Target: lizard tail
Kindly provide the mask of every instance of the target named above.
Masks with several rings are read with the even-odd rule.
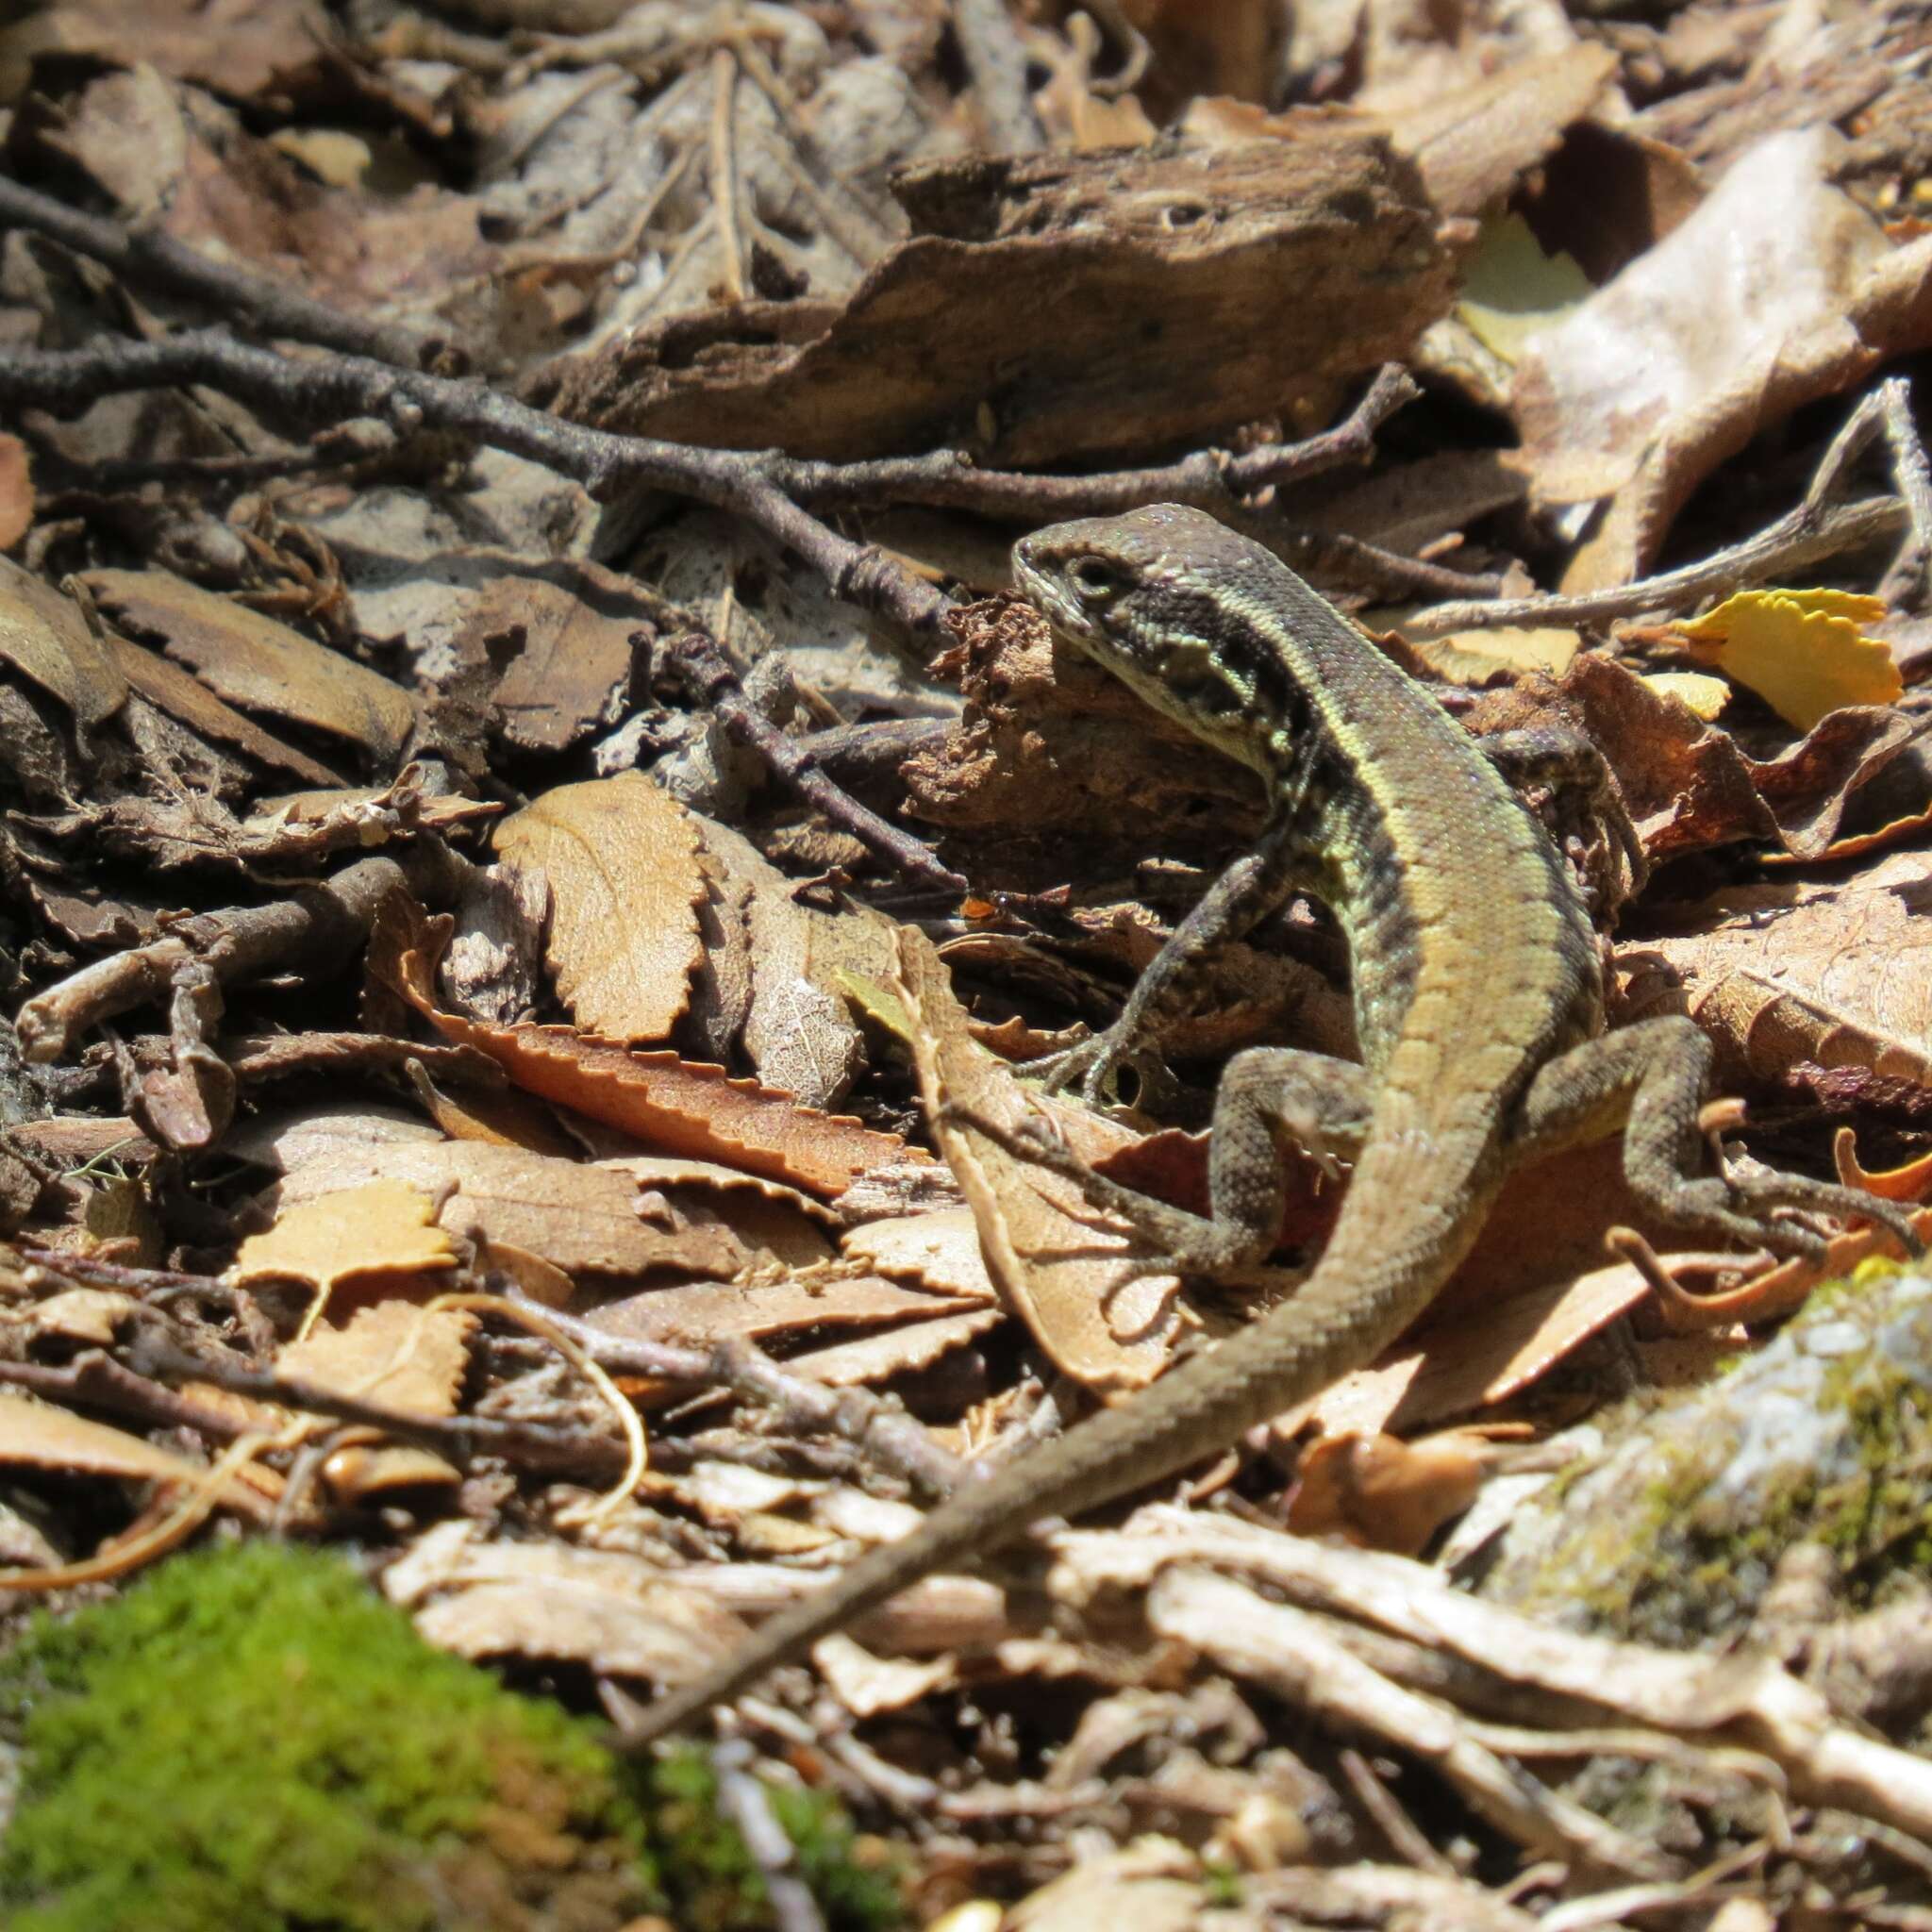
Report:
[[[1077,1513],[1166,1477],[1323,1389],[1380,1353],[1424,1308],[1466,1252],[1482,1219],[1467,1203],[1482,1184],[1471,1162],[1419,1159],[1400,1142],[1365,1146],[1330,1242],[1309,1279],[1264,1317],[1164,1376],[1128,1404],[1104,1410],[1065,1436],[963,1489],[937,1507],[908,1537],[868,1552],[836,1580],[769,1619],[735,1657],[656,1700],[622,1739],[625,1749],[638,1749],[675,1732],[919,1579],[1015,1539],[1031,1523]]]

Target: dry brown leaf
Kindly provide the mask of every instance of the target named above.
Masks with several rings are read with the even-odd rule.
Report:
[[[1670,1010],[1687,1010],[1720,1041],[1731,1077],[1771,1083],[1803,1061],[1829,1069],[1853,1067],[1932,1086],[1932,936],[1920,921],[1929,869],[1923,852],[1888,854],[1848,878],[1740,886],[1718,893],[1685,916],[1689,931],[1654,938],[1632,947],[1624,1001],[1634,1018]]]
[[[970,1309],[902,1325],[857,1340],[806,1352],[789,1359],[787,1367],[834,1387],[869,1387],[882,1384],[895,1375],[926,1370],[951,1351],[964,1346],[1007,1319],[1001,1308]]]
[[[1601,654],[1584,651],[1555,686],[1535,682],[1490,694],[1474,706],[1468,721],[1478,733],[1550,723],[1580,730],[1596,744],[1616,774],[1624,798],[1652,862],[1739,841],[1773,841],[1793,858],[1815,859],[1832,847],[1860,789],[1872,783],[1914,741],[1914,722],[1893,708],[1846,707],[1828,714],[1804,739],[1774,758],[1759,761],[1746,755],[1730,735],[1707,724],[1677,697]]]
[[[929,941],[911,928],[901,928],[897,989],[914,1026],[913,1046],[925,1105],[941,1145],[971,1202],[989,1269],[1008,1306],[1022,1315],[1055,1365],[1108,1397],[1142,1388],[1165,1366],[1181,1328],[1180,1285],[1172,1274],[1133,1274],[1127,1264],[1139,1251],[1136,1242],[1091,1225],[1093,1216],[1072,1184],[1008,1153],[971,1128],[950,1125],[939,1115],[942,1102],[966,1107],[1016,1126],[1026,1118],[1028,1104],[1008,1068],[974,1043],[945,969]],[[1082,1108],[1052,1108],[1076,1150],[1089,1158],[1133,1137]]]
[[[562,753],[601,724],[612,723],[613,702],[623,697],[631,682],[634,635],[663,608],[660,601],[640,593],[639,587],[586,562],[562,558],[552,560],[542,573],[508,573],[491,578],[468,603],[451,641],[458,654],[488,657],[507,640],[515,640],[518,651],[497,684],[492,699],[506,740],[522,750],[546,754]]]
[[[431,1643],[471,1658],[506,1655],[573,1660],[608,1674],[648,1678],[660,1684],[683,1681],[744,1640],[747,1626],[712,1594],[634,1557],[573,1548],[559,1541],[479,1543],[473,1524],[454,1523],[425,1533],[382,1577],[390,1598],[411,1609],[419,1631]],[[718,1572],[743,1571],[746,1582],[756,1566],[711,1566]],[[770,1590],[746,1607],[772,1607]]]
[[[450,1234],[524,1249],[573,1275],[584,1273],[629,1277],[666,1268],[711,1277],[730,1277],[751,1257],[748,1250],[723,1225],[662,1228],[641,1217],[637,1186],[628,1176],[588,1164],[484,1142],[371,1145],[355,1140],[322,1141],[310,1144],[264,1200],[282,1210],[382,1176],[439,1200],[438,1221]]]
[[[699,1346],[740,1336],[760,1340],[887,1325],[897,1329],[985,1306],[974,1296],[908,1287],[875,1275],[846,1275],[827,1271],[813,1274],[790,1274],[776,1281],[693,1283],[645,1291],[603,1304],[586,1318],[601,1331],[629,1340]]]
[[[971,1207],[958,1207],[870,1222],[849,1230],[841,1241],[841,1252],[891,1277],[911,1281],[926,1291],[991,1301],[997,1297],[981,1247],[977,1221]]]
[[[174,1488],[193,1488],[207,1479],[208,1468],[124,1431],[84,1418],[66,1409],[8,1393],[0,1393],[0,1463],[42,1469],[60,1474],[156,1482]],[[281,1478],[274,1472],[253,1463],[226,1479],[220,1497],[225,1507],[238,1509],[258,1523],[269,1519],[272,1499],[281,1491]]]
[[[194,676],[153,652],[119,637],[108,641],[116,664],[128,685],[160,710],[215,743],[227,745],[257,763],[320,788],[341,785],[341,775],[305,753],[283,742],[213,693]]]
[[[415,724],[414,706],[400,687],[289,627],[167,573],[102,570],[82,576],[103,610],[142,637],[158,638],[169,656],[184,662],[223,699],[245,709],[281,718],[358,747],[380,769],[393,768]]]
[[[325,1291],[349,1277],[412,1276],[454,1271],[457,1258],[446,1233],[434,1221],[435,1206],[429,1192],[397,1179],[384,1178],[360,1186],[288,1202],[270,1232],[244,1239],[226,1278],[239,1287],[273,1280],[297,1280]]]
[[[95,638],[72,602],[7,558],[0,558],[0,659],[59,701],[84,729],[98,726],[126,701],[127,684],[106,643]]]
[[[791,882],[737,832],[702,819],[698,824],[713,883],[714,909],[741,908],[751,988],[742,1021],[742,1041],[762,1081],[812,1106],[829,1107],[844,1094],[863,1062],[863,1038],[848,1008],[841,974],[849,972],[882,982],[891,970],[893,923],[871,908],[854,903],[831,913],[799,902]]]
[[[343,1327],[322,1322],[310,1334],[282,1350],[275,1364],[278,1374],[398,1411],[436,1418],[452,1416],[468,1364],[468,1343],[478,1323],[473,1312],[453,1308],[424,1308],[397,1299],[358,1310]]]
[[[703,956],[695,909],[705,894],[696,830],[685,809],[648,776],[633,771],[615,777],[554,788],[498,826],[492,844],[502,861],[547,880],[552,906],[547,957],[560,996],[580,1026],[619,1041],[666,1039],[689,1004],[691,976]]]
[[[1611,496],[1608,513],[1565,574],[1563,589],[1577,592],[1630,581],[1653,559],[1676,513],[1701,480],[1764,428],[1806,403],[1850,390],[1882,360],[1932,341],[1932,237],[1893,247],[1876,223],[1828,179],[1843,140],[1827,125],[1774,133],[1738,158],[1702,208],[1578,308],[1532,341],[1517,372],[1514,399],[1527,469],[1543,504],[1572,504]]]
[[[416,949],[413,935],[380,923],[370,951],[370,970],[425,1016],[447,1040],[475,1046],[499,1063],[518,1086],[629,1133],[667,1153],[717,1159],[828,1196],[840,1193],[862,1174],[907,1152],[901,1138],[867,1128],[857,1120],[820,1113],[750,1079],[733,1079],[719,1067],[687,1062],[672,1052],[645,1053],[555,1026],[490,1027],[438,1009],[431,989],[432,961]],[[447,922],[424,922],[420,941],[440,950],[447,932]]]
[[[28,455],[25,445],[15,436],[0,433],[0,549],[11,549],[30,528],[34,513],[34,497]]]

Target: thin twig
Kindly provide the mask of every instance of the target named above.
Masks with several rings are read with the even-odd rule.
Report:
[[[127,281],[204,305],[272,336],[307,342],[409,368],[458,373],[466,360],[454,340],[409,325],[347,314],[274,280],[192,249],[156,226],[125,224],[85,213],[0,175],[0,228],[16,227],[41,233],[108,267]]]
[[[528,458],[577,481],[601,502],[653,487],[740,514],[802,557],[843,602],[889,614],[915,634],[933,634],[949,602],[877,549],[841,538],[771,480],[784,459],[607,433],[565,422],[474,382],[441,378],[353,355],[296,361],[208,329],[156,342],[118,341],[68,352],[24,353],[0,358],[0,408],[30,405],[75,413],[105,393],[203,382],[258,407],[279,409],[308,421],[335,422],[360,415],[376,417],[406,434],[426,425],[472,435],[479,442]]]
[[[1802,504],[1750,539],[1698,562],[1631,584],[1576,595],[1550,593],[1506,601],[1451,603],[1419,614],[1402,625],[1405,636],[1427,640],[1461,629],[1509,625],[1599,624],[1641,613],[1690,607],[1707,597],[1803,569],[1828,558],[1882,541],[1910,527],[1907,508],[1897,497],[1882,497],[1817,511]]]
[[[1706,597],[1796,572],[1830,557],[1904,533],[1907,537],[1885,578],[1886,595],[1906,609],[1918,609],[1925,597],[1927,562],[1932,560],[1932,472],[1910,419],[1908,384],[1893,377],[1864,397],[1829,444],[1800,504],[1763,530],[1709,558],[1639,582],[1577,596],[1545,595],[1503,602],[1446,605],[1419,615],[1403,626],[1411,638],[1432,638],[1459,629],[1513,625],[1601,623],[1640,613],[1688,607]],[[1827,501],[1859,457],[1881,433],[1890,444],[1900,495],[1833,507]]]
[[[762,757],[776,776],[835,824],[849,832],[878,858],[915,882],[956,895],[968,891],[968,881],[941,864],[927,847],[852,797],[821,770],[799,740],[787,737],[746,702],[733,669],[713,641],[702,632],[689,632],[673,642],[667,657],[695,699],[710,708],[732,738]]]
[[[859,1446],[874,1465],[906,1478],[929,1494],[942,1495],[957,1488],[971,1467],[945,1452],[914,1418],[864,1390],[834,1388],[784,1367],[741,1338],[730,1338],[709,1349],[693,1349],[613,1336],[582,1320],[546,1309],[552,1324],[580,1344],[591,1357],[614,1374],[698,1385],[723,1386],[778,1410],[787,1427],[800,1433],[824,1432]]]

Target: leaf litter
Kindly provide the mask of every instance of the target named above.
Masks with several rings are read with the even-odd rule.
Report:
[[[1909,1205],[1932,1189],[1922,908],[1932,797],[1920,690],[1931,509],[1906,375],[1932,339],[1910,8],[1829,21],[1765,7],[1474,13],[1458,26],[1262,4],[1113,8],[453,6],[446,20],[290,0],[118,11],[64,0],[0,28],[0,783],[14,1058],[0,1065],[4,1453],[38,1500],[0,1514],[9,1595],[129,1576],[209,1524],[352,1541],[430,1640],[613,1709],[692,1673],[946,1489],[1145,1384],[1257,1311],[1136,1266],[1138,1239],[942,1109],[1041,1119],[1117,1178],[1198,1208],[1215,1072],[1259,1041],[1351,1051],[1345,961],[1331,924],[1300,902],[1218,963],[1167,1049],[1173,1081],[1104,1116],[1027,1085],[1025,1064],[1107,1022],[1164,936],[1261,823],[1257,791],[1003,602],[1006,544],[1039,523],[1173,499],[1213,507],[1274,542],[1479,733],[1556,724],[1588,734],[1611,768],[1652,874],[1631,902],[1598,877],[1615,1022],[1688,1011],[1718,1043],[1722,1159],[1838,1171]],[[1793,1899],[1907,1924],[1931,1868],[1921,1709],[1861,1686],[1923,1680],[1923,1280],[1854,1228],[1816,1265],[1680,1251],[1592,1144],[1513,1178],[1458,1274],[1409,1337],[1134,1516],[907,1592],[743,1707],[742,1731],[915,1848],[912,1915],[1039,1927],[1104,1910],[1140,1924],[1763,1922]],[[1294,1166],[1281,1257],[1318,1250],[1338,1190]],[[1775,1477],[1752,1415],[1817,1448],[1812,1477]]]

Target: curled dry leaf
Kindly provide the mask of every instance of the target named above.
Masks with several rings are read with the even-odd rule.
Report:
[[[666,1039],[689,1003],[691,976],[703,956],[695,909],[707,889],[697,862],[698,841],[688,812],[646,774],[628,772],[615,777],[553,788],[499,825],[492,843],[501,859],[524,872],[540,874],[549,885],[551,913],[546,955],[561,998],[580,1026],[620,1041]]]
[[[1134,1274],[1135,1241],[1094,1225],[1094,1216],[1072,1184],[1013,1156],[972,1128],[948,1124],[940,1110],[947,1104],[972,1108],[1019,1128],[1037,1106],[1062,1126],[1076,1152],[1091,1158],[1134,1138],[1083,1108],[1027,1099],[1006,1066],[974,1043],[945,969],[929,941],[910,927],[900,928],[897,986],[914,1027],[914,1051],[924,1099],[941,1147],[958,1176],[973,1209],[989,1270],[1008,1305],[1022,1315],[1055,1365],[1106,1396],[1141,1389],[1164,1368],[1180,1332],[1179,1284],[1172,1274]]]
[[[1654,557],[1674,516],[1701,480],[1767,425],[1809,401],[1849,390],[1883,359],[1932,341],[1932,236],[1894,245],[1876,223],[1828,178],[1844,140],[1822,124],[1773,134],[1736,158],[1708,199],[1674,230],[1565,318],[1534,338],[1518,371],[1514,395],[1525,462],[1543,504],[1614,499],[1601,527],[1565,575],[1564,589],[1576,591],[1630,582]]]
[[[170,657],[182,660],[223,699],[242,708],[288,721],[358,747],[378,769],[393,769],[415,723],[414,706],[400,687],[285,625],[166,573],[106,570],[85,573],[82,579],[105,613],[142,637],[158,638]]]
[[[823,1114],[751,1079],[734,1079],[718,1066],[687,1062],[672,1052],[647,1053],[556,1026],[492,1027],[439,1010],[432,991],[433,961],[417,944],[441,949],[449,924],[398,912],[380,926],[370,955],[370,969],[455,1043],[473,1045],[499,1063],[516,1085],[630,1133],[667,1153],[724,1161],[830,1197],[841,1191],[861,1174],[907,1151],[900,1137],[873,1130],[853,1119]]]

